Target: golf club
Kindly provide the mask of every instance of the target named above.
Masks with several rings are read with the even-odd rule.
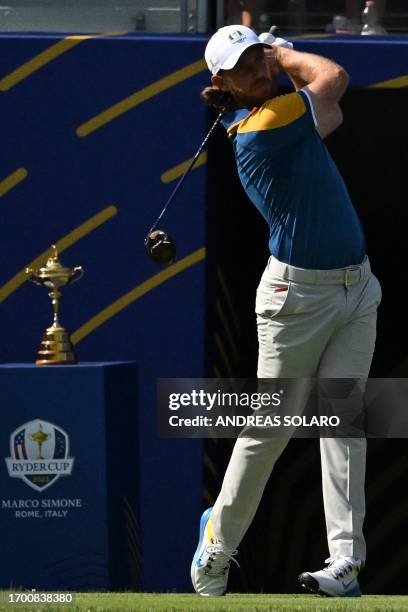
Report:
[[[163,264],[170,264],[175,260],[176,254],[176,246],[174,240],[163,230],[157,229],[157,226],[162,218],[171,202],[180,188],[186,177],[193,167],[212,134],[220,122],[225,112],[221,111],[218,115],[210,130],[201,144],[189,165],[174,189],[162,210],[157,219],[147,234],[144,241],[145,246],[149,255],[156,263]]]

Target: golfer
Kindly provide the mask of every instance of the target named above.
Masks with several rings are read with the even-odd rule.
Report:
[[[249,28],[238,25],[223,27],[214,34],[206,46],[205,57],[211,73],[212,87],[206,88],[202,95],[211,106],[228,109],[223,121],[235,153],[238,173],[247,195],[268,223],[270,257],[257,290],[256,307],[259,347],[258,378],[349,378],[365,380],[368,376],[375,345],[377,309],[381,299],[381,285],[371,272],[362,229],[343,180],[322,140],[342,124],[342,113],[339,104],[350,80],[342,67],[325,58],[291,49],[285,41],[266,34],[259,37]],[[269,476],[288,439],[238,437],[216,503],[201,517],[199,543],[191,567],[192,582],[196,591],[203,596],[223,595],[226,591],[229,567],[239,545],[255,514]],[[361,596],[358,575],[365,562],[366,548],[363,533],[366,438],[320,438],[323,494],[329,553],[324,569],[304,572],[298,579],[305,588],[330,596]],[[293,82],[296,92],[277,96],[277,74],[285,71]]]

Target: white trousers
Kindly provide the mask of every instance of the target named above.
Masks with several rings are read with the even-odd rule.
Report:
[[[355,378],[365,380],[368,376],[375,345],[377,309],[381,299],[381,286],[371,271],[367,257],[361,265],[337,270],[305,270],[284,264],[271,257],[257,290],[256,305],[259,348],[258,378]],[[320,438],[323,495],[328,543],[330,555],[352,556],[365,561],[366,551],[363,529],[365,510],[364,480],[365,475],[366,438]],[[238,437],[224,479],[221,491],[214,506],[212,520],[215,535],[227,548],[237,548],[253,518],[274,465],[290,439]]]

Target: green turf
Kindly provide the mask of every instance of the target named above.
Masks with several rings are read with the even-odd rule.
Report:
[[[293,612],[309,611],[318,612],[342,612],[346,611],[355,612],[365,611],[376,612],[391,612],[408,611],[408,596],[395,596],[369,595],[358,598],[343,599],[339,598],[323,598],[313,595],[289,595],[273,594],[267,595],[231,594],[221,598],[204,598],[190,594],[180,594],[96,593],[83,594],[79,593],[76,596],[76,605],[58,606],[26,606],[18,605],[0,606],[0,610],[10,612],[14,609],[18,611],[53,612],[60,611],[71,612],[112,612],[116,611],[125,612],[181,612],[185,611],[192,612],[210,611],[215,612],[278,612],[282,611]]]

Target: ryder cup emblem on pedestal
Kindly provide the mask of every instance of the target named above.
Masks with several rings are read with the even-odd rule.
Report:
[[[43,491],[57,482],[60,476],[70,476],[72,471],[74,458],[68,457],[69,449],[69,438],[65,431],[56,425],[46,421],[37,419],[19,426],[10,436],[10,449],[11,457],[5,459],[10,477],[22,479],[27,485],[38,491]]]

